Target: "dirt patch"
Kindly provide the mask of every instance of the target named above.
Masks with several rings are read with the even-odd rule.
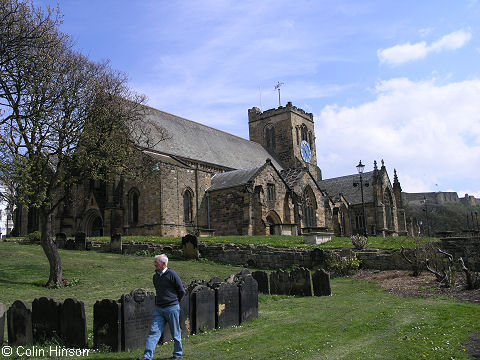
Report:
[[[359,279],[378,282],[380,286],[394,296],[409,297],[416,297],[447,296],[463,302],[469,302],[475,304],[480,305],[480,289],[474,290],[465,290],[464,287],[463,275],[456,281],[456,285],[451,288],[447,288],[441,287],[432,274],[425,272],[416,277],[411,276],[411,271],[393,270],[389,271],[367,270],[360,270],[354,277]]]

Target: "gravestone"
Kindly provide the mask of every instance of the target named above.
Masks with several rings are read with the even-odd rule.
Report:
[[[291,286],[290,285],[290,279],[288,271],[282,270],[281,269],[270,273],[270,294],[286,295],[290,295]]]
[[[198,259],[199,257],[198,242],[197,237],[191,234],[187,234],[186,236],[182,237],[182,246],[183,254],[184,258],[189,259]]]
[[[86,250],[87,246],[87,238],[86,233],[82,232],[77,232],[75,235],[75,250]]]
[[[205,330],[215,328],[215,291],[207,286],[205,285],[198,285],[191,290],[190,299],[190,307],[193,330],[193,333],[197,334]]]
[[[94,304],[93,313],[94,318],[93,323],[94,349],[107,347],[111,352],[121,352],[121,346],[122,326],[121,317],[121,304],[115,300],[109,299],[104,299],[100,301],[98,301]]]
[[[245,322],[258,317],[258,285],[255,279],[250,275],[246,275],[241,278],[238,284],[239,288],[240,306],[240,322]]]
[[[121,234],[117,233],[111,235],[110,250],[113,253],[122,253],[122,238]]]
[[[32,321],[32,313],[28,304],[22,300],[16,300],[7,311],[8,344],[11,346],[21,346],[33,344]]]
[[[67,298],[63,303],[60,310],[60,332],[64,342],[67,347],[85,348],[87,344],[87,331],[85,314],[84,303],[74,298]]]
[[[180,302],[180,325],[182,332],[182,338],[184,338],[192,334],[192,330],[190,311],[190,292],[186,289],[186,293]]]
[[[300,296],[312,296],[312,288],[310,271],[305,268],[298,268],[290,271],[290,281],[291,287],[290,294]]]
[[[317,296],[329,296],[333,293],[331,291],[330,280],[330,276],[324,269],[320,269],[315,272],[312,276],[313,287],[314,295]]]
[[[155,307],[155,294],[142,289],[135,289],[130,292],[130,294],[123,294],[121,298],[122,306],[122,351],[144,348],[146,337],[149,332]]]
[[[61,232],[56,234],[56,238],[55,243],[56,241],[57,248],[61,249],[65,248],[65,243],[67,238],[66,233]]]
[[[35,298],[32,304],[32,322],[33,338],[36,343],[42,343],[46,340],[51,339],[55,336],[60,336],[60,313],[61,303],[56,299],[49,297],[42,297],[40,298]]]
[[[75,240],[71,239],[67,239],[65,240],[64,249],[69,250],[75,250],[76,246],[75,244]]]
[[[5,310],[6,308],[4,304],[2,303],[0,303],[0,346],[2,346],[4,341],[4,335],[5,317]]]
[[[239,289],[236,283],[232,283],[223,282],[219,284],[217,283],[214,288],[215,292],[215,328],[224,328],[239,325],[240,319],[240,306]]]
[[[258,287],[258,291],[265,294],[269,294],[269,280],[268,273],[264,271],[256,271],[252,273],[253,278],[257,281]]]

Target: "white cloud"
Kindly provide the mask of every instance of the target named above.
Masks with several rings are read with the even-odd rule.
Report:
[[[392,176],[393,168],[396,168],[404,191],[410,192],[425,191],[441,191],[448,188],[469,189],[472,194],[477,194],[480,190],[480,113],[480,80],[472,80],[440,85],[434,81],[414,82],[404,78],[398,78],[380,82],[376,88],[377,96],[375,100],[355,107],[340,107],[333,105],[325,107],[316,119],[317,158],[319,166],[331,173],[323,173],[326,178],[338,176],[354,172],[354,164],[361,158],[368,166],[370,171],[373,167],[373,160],[385,159],[387,168]]]
[[[409,43],[394,46],[389,48],[377,50],[377,55],[381,64],[398,65],[408,62],[425,58],[430,52],[438,52],[458,49],[462,47],[470,40],[472,36],[471,32],[463,30],[459,30],[446,35],[429,45],[424,41],[413,44]]]

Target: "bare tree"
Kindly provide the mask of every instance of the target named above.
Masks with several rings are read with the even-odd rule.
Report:
[[[15,201],[19,207],[38,209],[41,234],[41,244],[50,264],[50,275],[47,286],[63,285],[62,267],[57,248],[51,236],[49,217],[64,200],[72,186],[88,178],[110,180],[116,175],[138,176],[151,160],[141,151],[154,145],[150,134],[154,133],[157,140],[164,138],[164,133],[154,124],[146,121],[144,104],[145,98],[129,89],[125,75],[111,69],[108,63],[94,63],[74,50],[67,36],[59,31],[59,15],[49,10],[45,13],[18,0],[0,0],[1,37],[0,54],[0,148],[2,155],[0,167],[0,174],[4,182],[15,185]]]

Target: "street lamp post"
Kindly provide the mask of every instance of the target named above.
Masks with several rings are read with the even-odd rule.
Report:
[[[361,201],[362,199],[362,212],[363,218],[364,236],[368,238],[367,228],[364,199],[363,186],[363,179],[362,175],[365,167],[366,166],[361,163],[361,159],[356,167],[360,177]],[[352,185],[356,186],[359,184],[355,183]],[[365,183],[366,188],[368,185],[368,183]]]

